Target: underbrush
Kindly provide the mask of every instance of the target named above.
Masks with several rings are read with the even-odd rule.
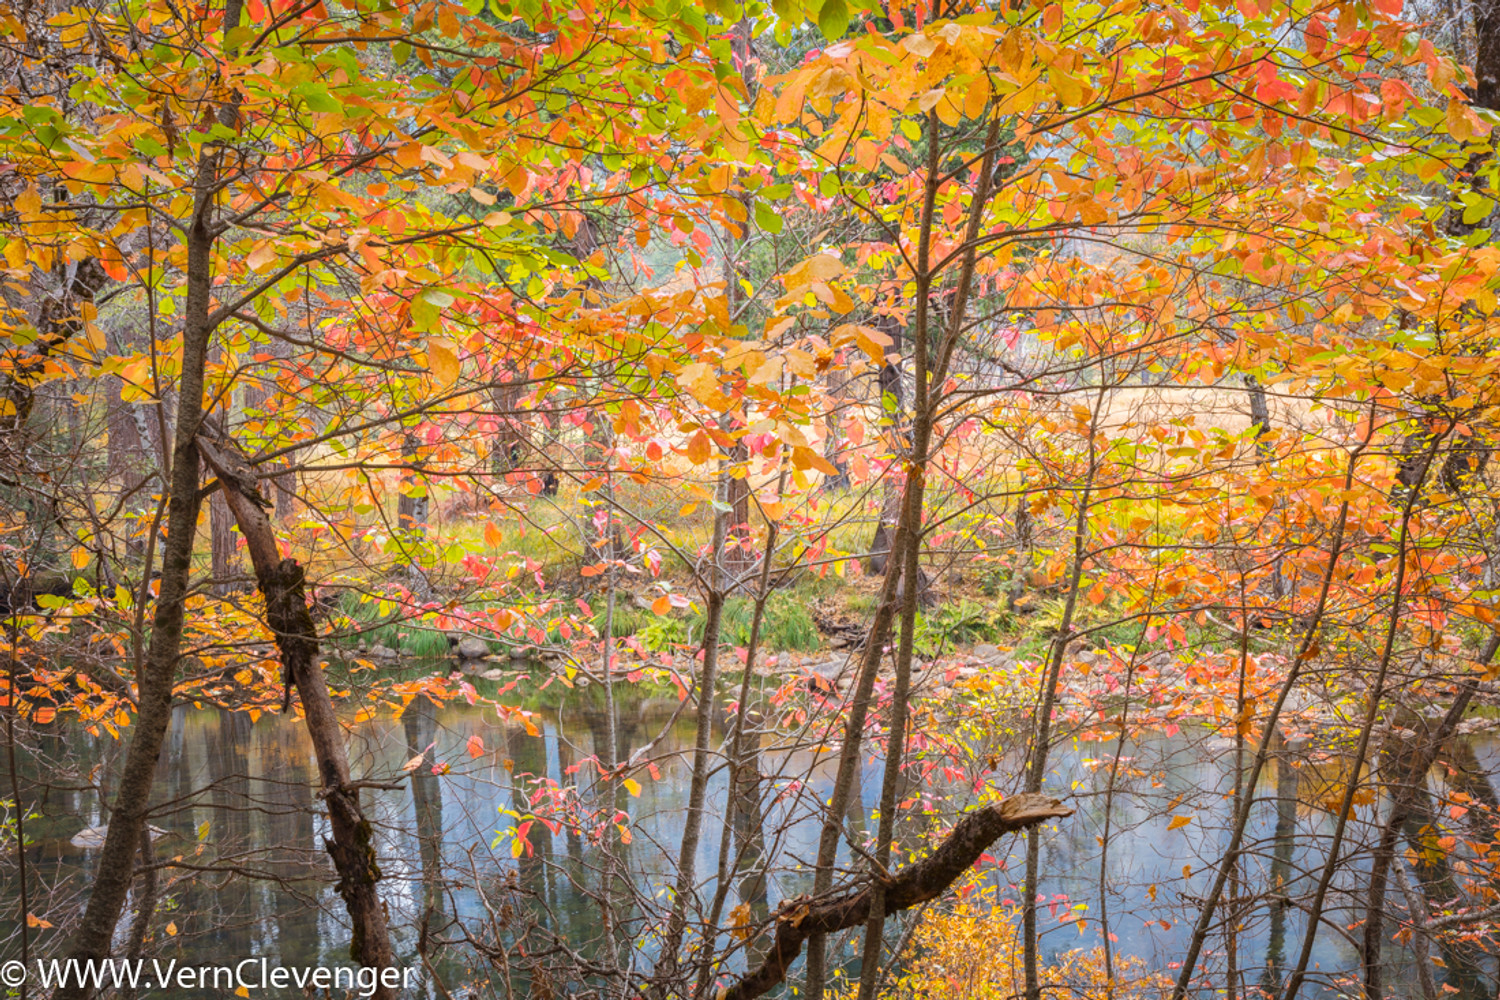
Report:
[[[912,937],[912,959],[881,995],[882,1000],[949,1000],[956,997],[1013,997],[1025,995],[1022,936],[1019,932],[1019,907],[1001,896],[999,889],[976,878],[960,888],[958,897],[949,905],[924,912]],[[1173,983],[1165,977],[1147,970],[1142,959],[1115,954],[1111,971],[1102,948],[1068,950],[1038,971],[1044,992],[1050,995],[1121,1000],[1154,1000],[1169,994]],[[1084,921],[1084,913],[1069,910],[1056,915],[1063,924]],[[839,994],[849,1000],[857,993],[852,983]]]

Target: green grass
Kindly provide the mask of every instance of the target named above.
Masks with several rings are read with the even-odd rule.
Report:
[[[612,623],[612,633],[614,638],[624,638],[634,635],[644,627],[657,620],[657,616],[649,610],[636,607],[628,597],[617,596]],[[594,600],[595,612],[591,620],[594,629],[602,636],[606,622],[606,611],[604,599]]]
[[[345,591],[340,595],[334,617],[332,643],[346,648],[381,645],[407,656],[420,659],[442,658],[450,655],[451,647],[447,634],[436,627],[430,615],[417,619],[399,617],[399,610],[382,616],[380,600],[354,591]],[[489,645],[492,652],[500,650],[500,644],[490,640]]]
[[[761,628],[760,647],[775,652],[818,650],[822,644],[821,636],[808,608],[809,601],[805,595],[795,592],[776,592],[767,601]],[[748,646],[755,605],[747,598],[738,597],[725,602],[721,623],[721,644],[733,646]],[[702,635],[704,622],[700,615],[692,632]]]

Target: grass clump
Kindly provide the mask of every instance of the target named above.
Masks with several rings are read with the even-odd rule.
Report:
[[[777,592],[767,600],[761,628],[760,647],[773,652],[812,651],[821,648],[822,640],[805,598],[793,593]],[[737,597],[726,601],[721,622],[721,643],[732,646],[748,646],[754,614],[754,602],[747,598]],[[702,618],[692,631],[702,635]]]

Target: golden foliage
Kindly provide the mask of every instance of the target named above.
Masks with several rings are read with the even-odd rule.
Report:
[[[961,888],[951,905],[925,913],[913,936],[912,949],[901,972],[881,995],[882,1000],[1008,1000],[1025,994],[1018,906],[1008,900],[996,902],[997,889],[974,882]],[[1152,1000],[1170,993],[1171,983],[1165,976],[1147,972],[1141,959],[1114,954],[1112,977],[1102,947],[1069,951],[1041,970],[1041,980],[1046,994],[1092,1000]],[[1089,922],[1079,919],[1081,933]]]

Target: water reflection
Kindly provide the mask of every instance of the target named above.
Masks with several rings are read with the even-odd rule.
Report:
[[[541,920],[590,961],[627,963],[646,960],[629,937],[633,920],[648,921],[671,884],[690,767],[691,723],[670,691],[621,688],[614,759],[626,760],[668,728],[653,750],[660,778],[641,773],[638,798],[618,781],[603,783],[596,765],[610,729],[598,690],[569,691],[543,707],[533,726],[461,700],[439,704],[418,696],[399,718],[376,717],[350,728],[350,758],[356,776],[388,780],[421,756],[398,789],[365,789],[364,807],[373,824],[400,962],[430,967],[421,996],[506,975],[522,995],[545,970],[509,950],[530,919]],[[326,831],[310,748],[299,722],[183,706],[175,712],[155,785],[160,901],[148,953],[196,964],[264,954],[284,965],[343,964],[349,941],[323,842]],[[1043,835],[1044,949],[1050,957],[1115,936],[1115,954],[1140,956],[1151,969],[1174,970],[1227,835],[1234,756],[1226,741],[1188,732],[1125,743],[1114,802],[1107,871],[1098,870],[1113,743],[1074,743],[1056,753],[1048,790],[1071,797],[1079,812]],[[737,766],[715,768],[707,797],[712,810],[697,860],[700,873],[717,872],[721,842],[733,852],[721,929],[742,903],[752,924],[766,920],[780,902],[809,890],[819,824],[808,803],[828,798],[834,755],[750,739]],[[1331,823],[1325,793],[1341,779],[1338,760],[1282,745],[1264,776],[1248,834],[1234,938],[1238,996],[1276,995],[1306,929],[1300,896],[1321,865]],[[32,894],[55,927],[32,931],[35,953],[52,954],[84,895],[97,855],[71,843],[80,829],[108,822],[100,807],[122,744],[58,725],[19,753],[20,801],[39,816],[28,826]],[[527,849],[513,856],[510,835],[546,781],[591,809],[629,813],[632,839],[614,868],[604,868],[586,830],[531,824]],[[1337,880],[1314,953],[1316,987],[1336,988],[1333,973],[1358,967],[1358,948],[1349,929],[1360,920],[1367,855],[1359,853]],[[1479,802],[1493,801],[1489,743],[1459,745],[1437,770]],[[1488,991],[1494,964],[1477,949],[1443,946],[1446,983],[1461,998]],[[1417,851],[1412,884],[1433,904],[1458,896],[1457,876],[1446,853]],[[844,819],[853,840],[864,839],[883,764],[867,758],[860,790]],[[1014,900],[1024,861],[1024,842],[997,844],[990,879]],[[1204,955],[1205,983],[1222,991],[1229,928],[1220,926]],[[1439,820],[1425,788],[1403,834],[1415,846]],[[1416,991],[1403,946],[1387,943],[1391,989]],[[13,904],[0,924],[5,959],[19,953]],[[914,847],[925,816],[902,827],[903,844]],[[1108,894],[1109,927],[1096,920],[1100,884]],[[4,861],[7,899],[16,899],[15,866]],[[1373,829],[1377,803],[1366,803],[1356,819]],[[995,775],[1019,774],[1018,761],[1000,758]],[[1497,831],[1476,826],[1468,834],[1488,842]],[[854,952],[844,941],[834,954],[852,964]]]

